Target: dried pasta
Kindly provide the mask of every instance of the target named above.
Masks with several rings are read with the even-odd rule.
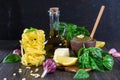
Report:
[[[46,46],[44,45],[45,39],[45,35],[43,30],[40,30],[33,28],[29,29],[25,29],[22,35],[22,39],[20,41],[22,47],[24,51],[23,55],[22,53],[21,63],[26,66],[38,66],[42,64],[45,58],[45,56],[46,52],[44,48]]]

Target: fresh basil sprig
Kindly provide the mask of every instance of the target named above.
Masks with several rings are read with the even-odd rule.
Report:
[[[81,69],[79,70],[78,70],[74,77],[75,80],[86,78],[90,77],[89,76],[89,74],[87,73],[88,72],[82,69]]]
[[[103,59],[103,64],[107,69],[112,70],[113,64],[112,56],[108,55],[106,55]]]
[[[71,39],[76,36],[82,34],[88,36],[90,35],[90,33],[85,27],[81,27],[71,23],[60,22],[59,30],[60,32],[61,37],[62,36],[66,36],[69,43]]]
[[[3,59],[3,63],[13,63],[17,62],[21,60],[21,57],[19,55],[10,53],[11,54],[9,54]]]
[[[106,69],[102,69],[105,67],[109,70],[111,70],[113,66],[114,62],[114,61],[111,55],[107,52],[106,52],[99,48],[93,47],[89,47],[91,48],[81,48],[78,52],[78,63],[80,68],[89,68],[93,70],[103,71],[102,72]]]
[[[86,47],[82,48],[78,51],[78,66],[79,66],[79,68],[85,69],[88,68],[92,70],[98,70],[98,71],[103,72],[107,69],[107,70],[112,70],[113,67],[114,61],[111,55],[107,52],[99,48],[96,48],[96,47],[85,48]],[[80,80],[81,76],[79,76],[79,74],[81,75],[81,73],[82,73],[82,75],[84,75],[85,77],[86,73],[84,74],[84,73],[82,73],[82,72],[80,73],[81,72],[77,73],[75,76],[77,76],[77,78],[79,78]]]

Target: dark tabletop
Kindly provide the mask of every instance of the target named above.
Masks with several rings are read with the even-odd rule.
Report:
[[[35,77],[31,75],[31,71],[33,71],[34,74],[38,74],[41,75],[43,71],[42,67],[41,66],[37,67],[31,67],[30,69],[25,67],[26,66],[21,65],[21,63],[20,62],[16,63],[2,63],[3,58],[8,54],[14,50],[14,49],[19,48],[19,41],[8,41],[0,40],[0,80],[4,80],[4,78],[7,78],[7,80],[73,80],[73,76],[76,74],[72,72],[67,72],[59,70],[58,70],[54,73],[53,73],[46,75],[44,79],[42,79],[39,77],[40,78],[35,78]],[[90,71],[89,74],[90,72],[90,77],[87,79],[80,79],[83,80],[120,80],[120,58],[114,58],[115,63],[114,64],[113,69],[110,71],[101,72],[97,71]],[[109,50],[110,48],[115,47],[119,52],[120,50],[119,46],[120,47],[119,43],[114,44],[112,43],[106,43],[105,50]],[[22,69],[22,71],[20,74],[19,69]],[[38,69],[38,70],[36,73],[35,70]]]

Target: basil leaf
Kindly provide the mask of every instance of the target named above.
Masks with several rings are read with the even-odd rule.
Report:
[[[74,77],[75,80],[78,79],[88,78],[89,76],[88,72],[82,69],[80,70],[78,70]]]
[[[88,49],[83,48],[80,50],[83,50],[84,54],[82,54],[79,58],[78,56],[79,66],[81,68],[91,68],[91,66],[89,60],[89,53]],[[80,53],[80,52],[79,51],[79,53]],[[79,54],[78,53],[78,55],[79,55]]]
[[[67,27],[66,23],[61,22],[59,28],[59,32],[60,36],[65,37],[66,37],[66,25]]]
[[[83,51],[85,48],[80,48],[78,51],[78,57],[80,57],[82,55]]]
[[[78,33],[78,34],[76,35],[81,34],[89,36],[90,32],[84,27],[79,27],[79,25],[76,29],[76,33]],[[80,32],[78,32],[78,31],[79,31]]]
[[[92,70],[96,70],[94,69],[99,70],[98,66],[97,65],[92,57],[88,57],[90,58],[91,68]]]
[[[17,62],[21,60],[21,57],[19,55],[15,54],[11,54],[7,55],[3,60],[3,63],[12,63]]]
[[[84,57],[83,61],[85,68],[90,68],[91,66],[90,67],[89,56],[89,51],[86,49],[84,49],[84,52],[83,57]]]
[[[114,61],[111,55],[106,55],[103,59],[103,64],[107,69],[112,70],[112,69],[114,62]]]
[[[99,58],[97,57],[102,58],[102,51],[101,53],[102,49],[93,47],[89,47],[91,48],[88,48],[90,52],[91,52],[93,56]]]
[[[97,57],[98,58],[94,57],[93,58],[93,59],[95,62],[98,68],[96,70],[103,72],[105,71],[103,66],[104,66],[101,58]]]
[[[80,27],[74,24],[70,23],[60,22],[59,31],[60,29],[60,36],[61,36],[65,35],[67,38],[67,39],[69,43],[71,39],[76,36],[81,34],[89,36],[87,35],[90,35],[89,31],[84,27]]]
[[[78,52],[78,65],[79,67],[84,69],[85,68],[89,68],[93,70],[97,70],[103,72],[104,72],[106,68],[110,70],[112,70],[112,69],[114,62],[114,61],[111,55],[107,52],[99,48],[91,47],[89,48],[81,48]]]
[[[27,33],[32,32],[38,29],[34,28],[31,28],[29,29],[24,33]]]

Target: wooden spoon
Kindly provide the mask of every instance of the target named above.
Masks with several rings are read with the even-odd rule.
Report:
[[[90,37],[93,39],[95,33],[98,25],[100,21],[102,15],[105,8],[105,7],[106,6],[102,5],[97,18],[92,31]]]

